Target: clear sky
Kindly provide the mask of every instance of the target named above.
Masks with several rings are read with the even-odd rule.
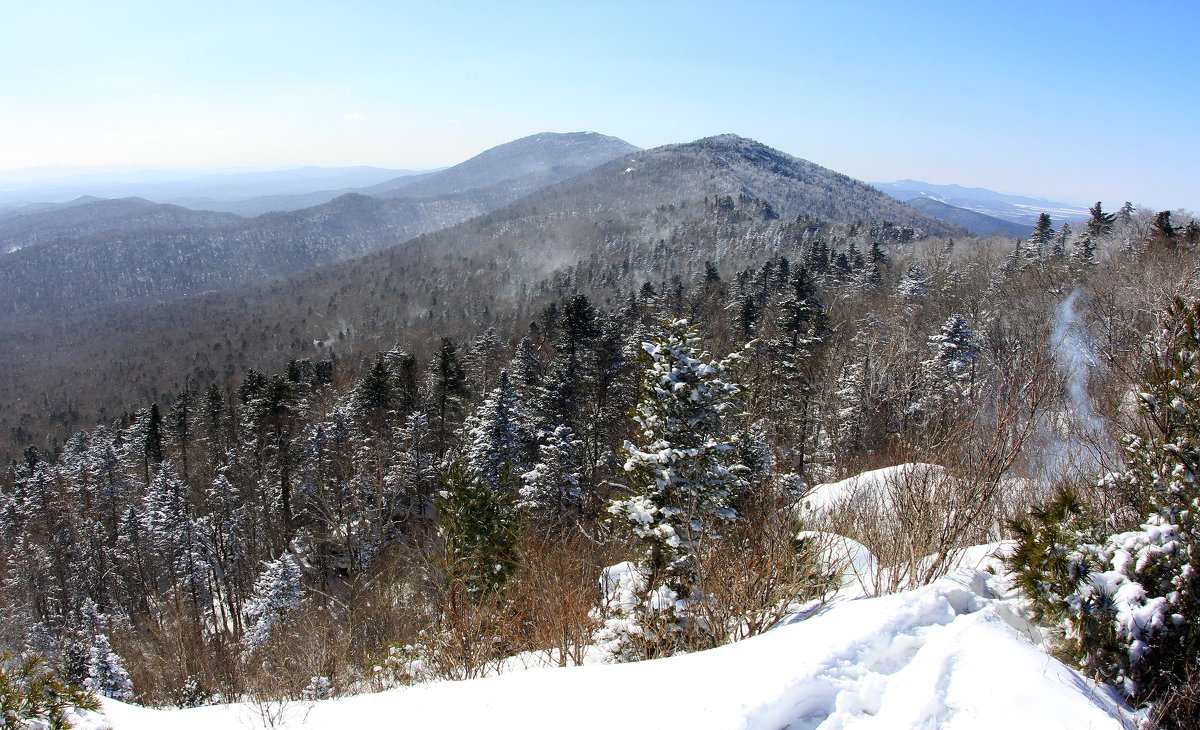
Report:
[[[0,170],[52,165],[134,164],[154,168],[365,164],[406,169],[450,165],[497,144],[540,131],[598,131],[647,147],[732,131],[861,179],[887,181],[903,178],[969,185],[1080,202],[1129,200],[1153,207],[1200,209],[1200,3],[1196,2],[854,2],[573,2],[413,2],[229,0],[49,0],[5,3],[0,8]]]

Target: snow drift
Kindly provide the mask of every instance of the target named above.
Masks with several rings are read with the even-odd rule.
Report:
[[[757,637],[709,651],[634,664],[531,670],[478,680],[431,684],[327,701],[272,706],[239,704],[170,711],[152,710],[106,700],[103,708],[115,730],[146,730],[169,727],[181,730],[238,727],[336,728],[385,726],[444,727],[612,728],[632,724],[649,727],[832,729],[845,727],[882,728],[1126,728],[1136,719],[1109,689],[1097,686],[1050,656],[1036,643],[1037,635],[1021,617],[1003,579],[975,569],[961,569],[929,586],[876,598],[850,600],[817,609]]]

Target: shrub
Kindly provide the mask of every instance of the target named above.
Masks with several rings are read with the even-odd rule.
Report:
[[[1064,493],[1042,510],[1015,525],[1019,545],[1010,563],[1038,615],[1061,623],[1064,633],[1063,649],[1092,675],[1116,684],[1135,701],[1157,701],[1187,682],[1200,641],[1195,621],[1200,617],[1200,579],[1194,565],[1200,545],[1200,484],[1196,484],[1200,466],[1200,302],[1189,305],[1178,299],[1166,313],[1163,330],[1155,341],[1144,391],[1140,395],[1144,429],[1126,438],[1126,469],[1103,476],[1100,484],[1108,491],[1127,492],[1142,509],[1142,523],[1132,529],[1087,516],[1072,493]]]
[[[80,710],[99,710],[99,704],[95,696],[87,690],[67,683],[40,656],[31,654],[18,659],[7,653],[0,653],[0,727],[22,728],[44,726],[54,730],[65,730],[71,727],[71,715]]]

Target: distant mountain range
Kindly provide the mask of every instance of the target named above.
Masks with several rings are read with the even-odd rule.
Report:
[[[340,194],[418,173],[414,171],[361,166],[332,168],[310,166],[276,171],[235,171],[215,173],[178,172],[147,170],[61,170],[54,168],[40,170],[0,173],[0,215],[22,210],[36,210],[41,203],[67,203],[82,196],[105,198],[139,197],[161,203],[171,203],[191,208],[255,215],[272,210],[292,210],[327,202]]]
[[[173,297],[263,280],[360,255],[402,242],[425,232],[444,228],[512,202],[531,186],[548,185],[638,148],[602,134],[554,135],[544,134],[508,143],[449,169],[420,176],[421,184],[410,193],[389,187],[384,198],[350,193],[313,207],[243,219],[227,213],[196,211],[140,199],[106,200],[81,199],[75,204],[0,217],[0,251],[13,251],[0,258],[0,311],[57,311],[143,297]]]
[[[67,421],[66,404],[86,414],[111,413],[179,387],[180,376],[208,382],[253,368],[277,368],[281,358],[314,356],[315,342],[329,342],[348,357],[402,340],[422,346],[453,321],[511,322],[563,285],[592,292],[603,300],[713,260],[727,267],[742,265],[831,224],[892,227],[897,236],[966,235],[966,231],[897,201],[862,182],[733,134],[644,151],[604,134],[540,134],[508,143],[443,171],[391,180],[368,195],[352,193],[313,207],[240,219],[225,213],[200,213],[142,200],[88,201],[0,218],[0,236],[20,249],[0,256],[0,370],[0,412]],[[600,273],[578,282],[570,272],[586,266]],[[30,409],[31,398],[55,405]]]
[[[902,201],[929,200],[989,217],[1032,228],[1042,212],[1048,213],[1056,225],[1066,222],[1075,222],[1089,217],[1088,208],[1073,204],[1015,195],[1004,194],[982,188],[969,188],[958,185],[941,185],[911,180],[902,180],[892,183],[872,183],[874,187]],[[925,211],[941,210],[944,215],[960,215],[941,208],[925,204]],[[975,220],[986,227],[988,222],[963,216],[962,221]],[[1014,231],[1012,235],[1021,235]]]
[[[149,231],[202,229],[234,225],[244,220],[234,214],[190,209],[180,206],[155,203],[141,198],[105,199],[86,196],[61,204],[40,204],[0,214],[0,252],[8,252],[21,248],[58,241],[64,243],[108,234],[127,235]]]
[[[985,236],[1027,237],[1032,231],[1034,226],[1014,222],[987,215],[963,208],[953,206],[931,198],[919,197],[905,201],[907,205],[939,219],[960,226],[978,236]]]

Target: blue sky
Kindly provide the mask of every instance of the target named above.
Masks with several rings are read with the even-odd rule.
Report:
[[[157,168],[368,164],[408,169],[451,165],[496,144],[541,131],[595,130],[647,147],[727,132],[741,134],[861,179],[887,181],[905,177],[1085,202],[1130,200],[1154,207],[1200,209],[1200,55],[1194,46],[1200,3],[1014,2],[597,2],[495,3],[106,0],[6,4],[0,19],[0,171],[46,165],[132,164]]]

